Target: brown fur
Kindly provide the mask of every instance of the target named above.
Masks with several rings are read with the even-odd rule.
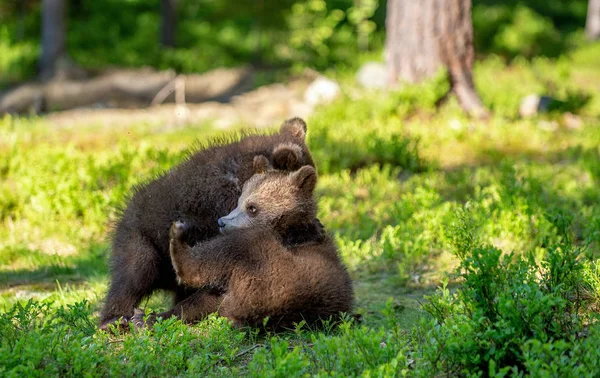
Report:
[[[254,215],[219,236],[191,247],[182,240],[186,225],[178,221],[171,227],[170,255],[178,278],[184,286],[205,289],[205,299],[201,306],[205,315],[216,311],[239,325],[261,325],[264,318],[268,317],[273,327],[289,326],[302,320],[312,322],[352,310],[353,292],[349,275],[339,259],[335,245],[315,218],[316,205],[312,195],[316,180],[316,171],[310,166],[305,166],[293,173],[269,170],[265,173],[259,158],[254,160],[258,173],[246,182],[236,210],[248,211],[249,203],[257,209]],[[315,234],[313,239],[293,245],[285,245],[281,235],[281,229],[311,230]],[[175,315],[189,322],[186,313],[176,311],[162,315]],[[213,288],[220,288],[220,293]]]
[[[235,208],[242,186],[253,174],[253,158],[258,155],[268,156],[277,169],[295,170],[304,165],[314,165],[305,142],[306,125],[301,119],[290,119],[282,125],[279,133],[271,135],[247,135],[237,141],[227,144],[217,144],[194,153],[186,161],[155,180],[136,189],[116,226],[113,237],[111,263],[112,277],[111,284],[100,319],[100,327],[104,328],[121,317],[129,319],[142,299],[158,289],[164,289],[175,293],[176,308],[186,312],[186,319],[193,320],[203,316],[203,312],[196,310],[198,303],[205,303],[204,293],[177,284],[169,256],[169,228],[174,221],[180,219],[187,223],[186,241],[191,245],[209,240],[219,234],[217,219]]]

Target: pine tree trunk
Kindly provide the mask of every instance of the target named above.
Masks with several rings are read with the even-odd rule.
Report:
[[[66,52],[66,47],[65,43],[66,39],[66,11],[67,7],[66,0],[42,0],[42,28],[41,32],[42,36],[42,48],[40,62],[40,79],[45,80],[52,78],[55,74],[58,60],[65,56]]]
[[[21,1],[17,3],[18,20],[17,23],[16,40],[21,42],[24,38],[25,34],[25,28],[26,8],[26,4],[22,1]]]
[[[162,19],[161,32],[161,42],[162,46],[167,47],[175,47],[176,22],[177,20],[176,16],[177,0],[161,0],[161,15]]]
[[[587,17],[586,24],[586,34],[590,40],[595,40],[600,39],[600,0],[589,0]]]
[[[413,83],[417,83],[434,75],[442,66],[448,69],[453,91],[456,95],[463,109],[474,117],[486,117],[487,112],[475,90],[472,75],[472,67],[474,58],[473,39],[473,30],[471,16],[471,0],[389,0],[387,7],[387,19],[386,58],[392,85],[402,81]]]

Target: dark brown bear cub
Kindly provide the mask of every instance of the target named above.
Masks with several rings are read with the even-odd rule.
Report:
[[[353,300],[353,292],[350,278],[338,255],[336,246],[315,218],[316,208],[313,192],[317,178],[315,170],[312,166],[304,166],[294,173],[271,170],[267,171],[268,161],[262,156],[255,158],[255,167],[259,172],[246,182],[236,208],[228,215],[219,219],[222,235],[191,247],[181,239],[187,225],[178,221],[171,227],[170,256],[180,284],[201,289],[219,287],[224,291],[218,296],[206,290],[203,311],[205,315],[215,311],[232,320],[234,324],[256,326],[261,325],[264,318],[269,317],[270,325],[277,328],[305,320],[309,323],[351,311]],[[312,240],[294,245],[284,245],[283,237],[294,229],[303,230],[311,229],[318,233]]]
[[[112,275],[111,284],[100,319],[100,327],[105,328],[122,317],[125,324],[134,313],[134,309],[144,297],[159,289],[175,292],[175,309],[191,320],[202,317],[203,311],[197,309],[197,304],[204,301],[205,292],[178,285],[169,256],[169,230],[173,222],[180,219],[187,223],[186,241],[191,244],[205,241],[219,234],[217,219],[235,208],[243,185],[253,174],[253,158],[258,155],[264,155],[271,161],[276,169],[294,171],[304,165],[314,165],[305,142],[306,124],[300,118],[287,120],[274,135],[247,135],[237,141],[226,143],[218,142],[191,155],[186,161],[155,180],[136,189],[116,226],[112,242],[111,271]]]

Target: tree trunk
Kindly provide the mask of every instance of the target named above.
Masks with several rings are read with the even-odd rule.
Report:
[[[23,40],[25,35],[25,31],[26,5],[23,1],[19,1],[17,4],[18,19],[17,24],[16,39],[17,41],[21,41]]]
[[[42,0],[42,28],[41,32],[42,36],[41,40],[42,44],[42,48],[40,62],[40,76],[43,81],[51,78],[56,74],[57,63],[66,53],[65,40],[66,42],[66,11],[67,7],[66,0]]]
[[[589,0],[587,16],[586,25],[586,34],[590,40],[595,40],[600,39],[600,0]]]
[[[475,90],[472,75],[472,67],[474,59],[473,34],[471,15],[471,0],[388,0],[386,26],[387,30],[386,45],[386,58],[392,86],[400,81],[417,83],[432,76],[442,67],[446,67],[449,73],[453,91],[456,95],[463,109],[473,116],[480,118],[487,116],[487,112]]]
[[[161,15],[162,19],[161,32],[161,43],[163,47],[175,47],[176,21],[176,14],[177,0],[161,0]]]

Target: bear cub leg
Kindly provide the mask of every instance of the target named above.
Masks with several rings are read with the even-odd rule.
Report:
[[[175,305],[174,309],[161,313],[151,313],[146,317],[144,311],[136,308],[131,321],[136,329],[152,326],[158,318],[168,318],[174,316],[187,323],[194,323],[217,311],[222,301],[221,294],[205,289],[200,288],[194,293]],[[188,228],[187,224],[181,221],[175,221],[170,230],[170,253],[173,267],[175,271],[177,280],[179,284],[196,280],[198,277],[190,273],[190,270],[182,267],[187,267],[192,264],[191,257],[192,248],[184,241],[185,233]]]
[[[185,264],[185,260],[190,256],[192,248],[187,243],[183,241],[184,235],[188,227],[186,223],[179,221],[174,222],[170,230],[170,247],[169,249],[173,266],[178,284],[183,285],[186,280],[186,277],[184,277],[185,271],[179,268]]]

